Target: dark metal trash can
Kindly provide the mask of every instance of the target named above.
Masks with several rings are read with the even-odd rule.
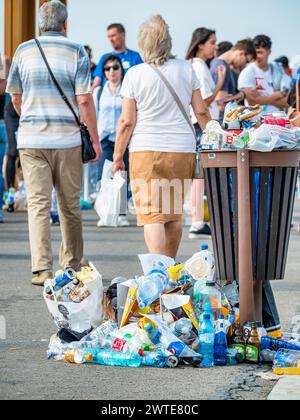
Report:
[[[296,183],[300,157],[300,151],[276,151],[269,153],[264,153],[244,151],[203,151],[202,156],[211,222],[213,245],[216,258],[217,276],[219,280],[241,280],[244,260],[245,264],[244,270],[248,269],[251,280],[260,283],[258,296],[261,302],[254,302],[254,306],[261,305],[262,283],[272,280],[283,279],[285,274],[295,196]],[[243,245],[242,241],[250,242],[251,246],[251,255],[240,255]],[[246,257],[252,266],[247,266]]]

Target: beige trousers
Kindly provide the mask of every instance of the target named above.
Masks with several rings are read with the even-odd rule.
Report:
[[[29,230],[32,264],[32,272],[36,273],[41,271],[52,270],[53,264],[50,219],[52,189],[55,187],[58,200],[62,239],[60,250],[60,263],[63,268],[76,268],[83,256],[82,222],[80,208],[80,195],[82,183],[83,169],[80,146],[72,149],[52,150],[28,149],[20,150],[20,157],[26,188],[28,207]]]

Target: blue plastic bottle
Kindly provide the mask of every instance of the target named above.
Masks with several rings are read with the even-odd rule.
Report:
[[[158,269],[154,269],[144,278],[139,282],[138,287],[138,292],[137,296],[138,304],[140,309],[144,309],[160,297],[164,290],[165,290],[168,283],[168,277],[165,271]]]
[[[212,308],[210,303],[206,303],[204,306],[204,312],[201,314],[200,319],[200,323],[202,323],[204,319],[204,315],[210,315],[210,320],[211,318],[212,323],[214,323],[214,315],[212,311]]]
[[[217,366],[226,366],[227,364],[227,352],[228,348],[227,343],[227,335],[225,329],[225,319],[223,315],[222,314],[219,318],[218,324],[216,330],[214,345],[214,364]]]
[[[142,362],[142,358],[139,354],[123,353],[117,352],[112,350],[98,349],[87,349],[82,351],[83,363],[89,363],[110,366],[128,367],[137,368],[141,366]]]
[[[203,360],[200,366],[203,367],[214,367],[214,325],[209,314],[205,314],[203,322],[200,326],[199,335],[199,353],[203,356]]]
[[[145,325],[144,328],[153,344],[156,345],[160,343],[160,339],[162,335],[160,331],[156,328],[150,324],[149,323]]]

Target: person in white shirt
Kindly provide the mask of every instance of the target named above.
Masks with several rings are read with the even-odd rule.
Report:
[[[216,99],[224,84],[226,74],[226,70],[225,66],[219,66],[217,70],[218,78],[217,83],[214,81],[207,62],[215,57],[218,48],[217,43],[216,31],[205,28],[199,28],[194,31],[191,43],[188,49],[186,58],[191,61],[197,76],[200,82],[200,88],[202,97],[209,109],[212,119],[219,120],[219,108]],[[210,226],[204,223],[204,200],[205,184],[204,180],[194,180],[192,190],[192,225],[189,234],[190,239],[196,239],[203,235],[211,235]],[[199,136],[201,135],[201,130],[194,114],[192,111],[193,123]]]
[[[273,68],[269,63],[269,58],[272,51],[272,41],[267,35],[258,35],[254,40],[257,56],[255,62],[247,66],[241,73],[239,77],[238,88],[245,93],[248,105],[264,105],[264,114],[269,114],[288,107],[287,98],[288,100],[288,93],[276,90],[274,80],[275,76]]]
[[[168,26],[160,15],[151,18],[141,26],[138,37],[139,47],[144,63],[130,69],[126,74],[121,92],[123,99],[123,108],[116,140],[113,172],[124,169],[123,157],[129,142],[130,162],[130,175],[133,197],[137,211],[138,226],[144,226],[145,240],[150,253],[165,255],[175,259],[178,251],[182,235],[182,219],[185,185],[190,184],[195,166],[196,139],[190,125],[187,120],[191,104],[200,127],[204,129],[211,118],[207,107],[202,99],[200,91],[200,83],[190,61],[175,59],[171,53],[172,43]],[[156,70],[163,74],[176,92],[185,110],[186,118],[165,83]]]

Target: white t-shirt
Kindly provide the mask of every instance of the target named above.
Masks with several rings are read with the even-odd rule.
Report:
[[[199,58],[194,58],[192,61],[193,66],[197,76],[200,82],[200,88],[202,97],[204,100],[209,98],[212,96],[216,86],[210,71],[205,61]],[[212,119],[219,120],[220,113],[216,100],[209,106],[209,109]],[[192,109],[193,123],[196,124],[197,120]]]
[[[137,104],[137,123],[133,133],[129,147],[130,152],[147,151],[172,152],[194,153],[196,149],[196,143],[194,135],[173,97],[164,83],[150,66],[146,64],[141,64],[130,69],[125,76],[121,92],[121,96],[131,99],[135,99]],[[201,87],[199,81],[194,71],[191,63],[185,60],[172,59],[159,68],[175,90],[182,102],[189,116],[193,91],[197,90]]]
[[[259,68],[255,63],[251,63],[242,71],[239,77],[238,88],[240,90],[247,88],[251,88],[257,90],[261,96],[267,96],[275,93],[273,85],[272,74],[270,66],[268,71],[264,71]],[[279,110],[277,107],[269,105],[270,106],[264,105],[264,114],[276,112]]]

